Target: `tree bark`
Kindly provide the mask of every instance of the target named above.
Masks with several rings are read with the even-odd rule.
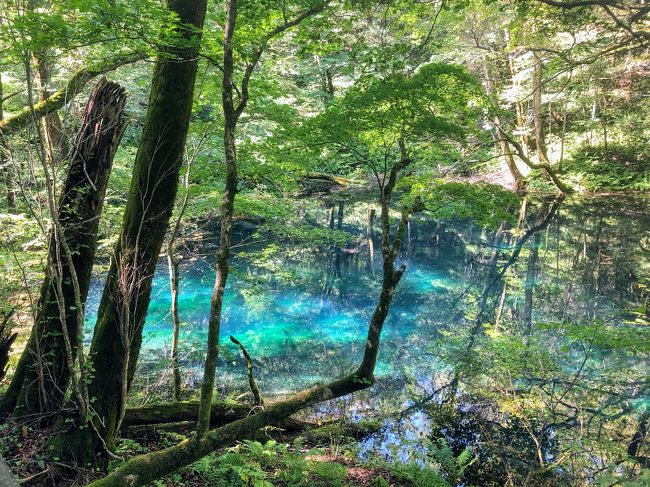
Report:
[[[183,186],[185,191],[182,203],[179,210],[178,216],[169,237],[167,248],[167,256],[170,285],[171,299],[171,312],[173,323],[173,328],[171,350],[171,361],[174,384],[174,397],[176,401],[181,401],[182,385],[182,380],[180,371],[179,354],[180,319],[178,306],[179,286],[179,268],[182,258],[175,255],[175,244],[181,224],[189,199],[189,182],[192,160],[187,160],[187,170],[185,174]]]
[[[517,166],[516,162],[508,142],[504,136],[504,132],[501,126],[501,122],[499,118],[495,116],[495,122],[497,125],[497,132],[499,139],[500,147],[507,165],[508,169],[514,180],[516,192],[519,194],[525,194],[527,185],[526,180]]]
[[[533,70],[532,83],[533,81],[532,104],[532,109],[534,130],[536,151],[537,158],[540,163],[550,164],[547,154],[547,149],[545,141],[543,117],[542,112],[542,60],[536,59]]]
[[[179,402],[150,405],[126,409],[122,423],[123,428],[134,426],[149,425],[164,423],[170,423],[195,420],[197,416],[199,407],[198,401],[181,401]],[[210,422],[213,427],[222,425],[244,417],[251,413],[251,407],[241,403],[230,401],[214,402],[211,409],[211,415]]]
[[[167,256],[170,285],[171,299],[171,312],[173,324],[173,328],[171,350],[171,363],[173,375],[173,391],[175,400],[180,402],[182,390],[182,381],[179,363],[179,348],[180,326],[180,320],[178,308],[179,280],[179,271],[180,259],[173,255],[173,245],[171,245]]]
[[[65,157],[67,152],[66,141],[62,122],[57,110],[55,110],[41,118],[40,122],[42,127],[41,133],[43,138],[42,145],[44,149],[44,154],[48,163],[55,166],[59,164]],[[39,98],[39,102],[43,102],[51,95],[50,91],[51,75],[51,64],[47,50],[42,50],[33,52],[35,81]]]
[[[12,332],[10,322],[11,317],[15,309],[12,309],[11,311],[5,314],[3,313],[2,321],[0,324],[0,381],[2,381],[6,374],[10,351],[13,343],[17,337],[17,333]]]
[[[243,97],[236,107],[234,100],[234,84],[233,80],[234,70],[233,40],[237,8],[237,0],[226,0],[226,20],[224,32],[223,53],[222,105],[224,114],[224,152],[226,168],[226,185],[222,201],[219,247],[216,260],[216,276],[211,300],[206,357],[204,367],[204,377],[201,385],[200,400],[197,422],[197,437],[202,438],[209,429],[209,422],[219,349],[219,339],[223,299],[229,271],[229,260],[235,197],[237,192],[236,142],[235,133],[238,120],[246,105],[248,99]]]
[[[366,236],[368,239],[372,239],[374,235],[374,224],[375,220],[376,212],[374,208],[368,207],[367,211],[366,232]]]
[[[519,170],[516,163],[507,141],[504,136],[505,129],[502,121],[498,115],[494,115],[494,120],[497,135],[500,148],[508,168],[515,182],[516,190],[519,195],[525,193],[526,187],[526,180]],[[484,58],[483,65],[488,94],[492,100],[493,104],[498,107],[497,87],[495,85],[496,81],[493,80],[490,72],[488,63]]]
[[[94,400],[95,415],[93,422],[107,449],[114,449],[116,436],[125,407],[128,388],[134,375],[142,339],[141,333],[149,303],[152,279],[174,205],[192,106],[199,46],[206,9],[206,0],[167,0],[167,7],[178,16],[180,33],[188,40],[185,47],[168,47],[166,56],[159,58],[153,72],[148,110],[134,165],[130,189],[119,239],[116,245],[100,304],[89,356],[96,373],[89,387],[89,394]],[[74,453],[96,462],[94,453],[98,446],[92,432],[87,428],[76,432],[79,436],[75,443],[81,451]],[[191,29],[182,25],[192,25]]]
[[[16,197],[13,182],[8,150],[5,138],[0,131],[0,166],[3,175],[3,179],[6,189],[6,203],[9,210],[14,210],[16,205]],[[4,119],[4,92],[1,72],[0,75],[0,120]]]
[[[572,188],[562,181],[553,168],[548,163],[534,163],[525,153],[520,143],[514,140],[510,135],[503,131],[500,135],[514,148],[517,155],[526,165],[532,169],[539,169],[544,171],[562,194],[569,194],[574,192],[573,188]]]
[[[104,80],[99,82],[89,99],[81,129],[78,133],[65,184],[58,208],[58,221],[67,244],[72,252],[72,259],[81,301],[85,302],[90,284],[91,274],[96,248],[98,226],[113,159],[125,127],[122,117],[126,97],[125,92],[119,85]],[[20,416],[37,413],[56,413],[62,408],[71,373],[67,365],[62,326],[66,327],[72,349],[75,353],[82,332],[78,312],[75,308],[76,299],[72,271],[62,249],[54,243],[54,232],[50,238],[48,265],[40,296],[36,320],[26,347],[20,359],[10,385],[0,405],[0,410]],[[62,293],[68,309],[64,310],[65,326],[61,319],[59,297],[55,288],[57,279],[62,280]],[[57,268],[62,269],[62,276],[54,276]]]

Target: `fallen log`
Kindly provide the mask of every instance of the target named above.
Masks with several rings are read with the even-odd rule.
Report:
[[[122,435],[131,438],[152,438],[156,436],[160,433],[171,433],[188,434],[192,432],[196,426],[196,419],[192,420],[165,423],[139,424],[130,425],[126,427],[122,426]],[[318,424],[302,421],[290,418],[285,420],[277,422],[272,428],[290,434],[296,434],[311,429],[319,427]],[[222,420],[228,422],[227,418],[219,418]]]
[[[182,401],[178,402],[156,404],[126,409],[122,424],[123,428],[146,425],[157,425],[165,423],[196,422],[198,411],[199,403],[195,401]],[[223,425],[247,416],[253,412],[254,407],[233,401],[221,401],[213,403],[211,410],[211,425]]]
[[[329,421],[325,424],[311,422],[288,418],[256,432],[251,439],[263,442],[270,439],[285,443],[289,443],[300,437],[308,445],[316,445],[329,444],[335,439],[346,438],[352,440],[360,440],[380,430],[381,424],[375,421],[367,421],[356,423],[339,420]],[[196,420],[167,423],[134,425],[122,429],[123,436],[133,439],[143,440],[141,439],[151,440],[156,438],[162,433],[174,433],[186,435],[190,434],[196,426]]]
[[[337,184],[341,186],[349,186],[353,182],[349,179],[333,175],[323,173],[309,172],[303,176],[303,179],[311,179],[328,181],[332,183]]]
[[[301,181],[303,185],[303,189],[300,191],[300,195],[307,195],[321,193],[327,193],[341,188],[350,186],[353,182],[351,180],[338,176],[321,173],[309,172],[304,174]]]

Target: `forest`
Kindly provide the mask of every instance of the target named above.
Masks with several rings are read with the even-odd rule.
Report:
[[[181,487],[317,487],[648,486],[650,473],[650,2],[641,0],[0,0],[0,486]]]

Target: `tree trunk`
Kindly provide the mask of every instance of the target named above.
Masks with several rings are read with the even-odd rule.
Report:
[[[542,113],[542,68],[543,68],[541,60],[537,59],[533,69],[533,91],[532,95],[533,107],[533,120],[537,158],[540,163],[550,164],[547,154],[544,132],[544,127]]]
[[[10,319],[15,309],[13,309],[7,313],[3,313],[2,320],[0,324],[0,381],[4,380],[7,370],[7,366],[9,362],[11,346],[17,337],[17,333],[12,332]]]
[[[175,243],[189,199],[189,182],[191,170],[192,159],[187,160],[187,170],[185,174],[183,186],[185,191],[182,203],[178,212],[178,216],[170,234],[167,246],[167,256],[170,285],[171,299],[171,312],[173,323],[173,331],[171,349],[171,361],[174,383],[174,397],[176,401],[181,401],[182,383],[179,360],[179,351],[180,321],[178,305],[179,287],[179,268],[182,258],[175,255]]]
[[[126,99],[125,92],[119,85],[103,80],[97,85],[88,102],[81,129],[77,137],[64,188],[58,208],[58,221],[66,242],[72,252],[72,261],[79,288],[80,301],[85,302],[90,284],[92,266],[96,249],[98,225],[113,159],[125,126],[122,120],[122,113]],[[71,270],[61,248],[54,244],[54,233],[50,238],[50,244],[46,276],[42,287],[35,323],[27,345],[19,361],[11,383],[0,405],[1,410],[8,413],[14,411],[16,416],[57,412],[62,408],[71,372],[67,364],[63,338],[58,295],[55,289],[56,278],[62,279],[62,293],[68,309],[64,310],[65,324],[73,351],[77,349],[82,331],[78,312],[75,308],[76,299]],[[62,268],[62,276],[53,276],[54,268]]]
[[[109,450],[114,450],[116,435],[126,402],[126,393],[134,374],[141,345],[143,324],[148,308],[153,276],[174,205],[185,143],[190,118],[197,67],[197,55],[201,34],[195,30],[202,28],[206,10],[206,0],[168,0],[167,7],[178,16],[179,22],[196,28],[177,27],[187,39],[187,47],[168,47],[166,55],[158,59],[153,72],[148,110],[136,158],[120,236],[116,245],[100,304],[89,356],[95,369],[95,375],[89,386],[89,394],[93,399],[96,416],[93,420],[96,430]],[[93,432],[88,428],[77,432],[81,436],[76,443],[82,451],[74,452],[94,462],[94,443]]]
[[[527,184],[526,180],[519,169],[517,165],[511,149],[508,142],[504,136],[504,132],[500,124],[501,122],[497,116],[494,121],[497,125],[497,132],[499,139],[500,147],[510,173],[514,179],[516,192],[521,195],[525,193]]]
[[[527,341],[531,333],[532,325],[533,291],[536,280],[537,270],[537,266],[539,251],[539,247],[541,240],[541,232],[537,232],[534,236],[531,245],[530,251],[527,262],[527,267],[524,292],[525,296],[524,303],[524,317],[523,315],[525,329],[524,332],[524,339]]]
[[[376,214],[376,212],[374,208],[368,207],[367,211],[366,232],[366,236],[368,239],[372,239],[374,235],[374,225]]]
[[[133,426],[150,425],[164,423],[170,423],[188,421],[195,421],[198,413],[199,405],[198,401],[182,401],[178,402],[149,405],[131,408],[126,408],[121,427],[125,428]],[[247,416],[251,413],[251,407],[242,403],[230,401],[214,402],[211,409],[211,415],[210,422],[212,426],[219,426]]]
[[[338,205],[337,222],[337,229],[339,230],[343,229],[342,228],[344,213],[344,203],[343,201],[339,201]]]
[[[222,201],[219,247],[216,260],[216,276],[212,295],[208,328],[207,349],[204,367],[204,377],[201,385],[199,409],[197,421],[197,438],[203,437],[209,429],[209,424],[219,348],[219,341],[223,299],[229,271],[229,260],[235,197],[237,190],[236,144],[235,133],[239,117],[246,105],[247,98],[242,98],[240,104],[235,106],[233,77],[234,69],[233,40],[237,7],[237,0],[226,0],[226,20],[224,32],[223,56],[222,104],[224,115],[224,152],[226,167],[226,185]]]
[[[494,121],[496,128],[496,132],[500,148],[509,170],[515,182],[516,190],[518,194],[524,193],[526,189],[526,180],[519,170],[504,134],[505,130],[503,123],[499,116],[495,116]],[[488,62],[484,60],[483,68],[488,92],[495,106],[498,106],[498,99],[496,82],[492,80],[490,73]]]
[[[182,382],[179,365],[179,352],[180,320],[178,308],[179,280],[179,269],[180,259],[176,258],[172,253],[168,253],[167,259],[170,283],[171,301],[171,312],[173,324],[173,329],[171,349],[171,364],[173,373],[174,385],[173,391],[175,400],[181,401]]]
[[[502,135],[515,150],[517,155],[526,165],[532,169],[539,169],[544,171],[548,176],[556,187],[564,194],[574,193],[573,187],[572,188],[562,181],[553,168],[547,163],[540,163],[536,164],[527,157],[521,145],[517,142],[507,133],[503,132]]]
[[[40,119],[41,129],[43,139],[42,143],[46,160],[51,165],[57,166],[65,157],[67,152],[66,141],[62,122],[57,111],[53,111]],[[33,52],[35,81],[39,99],[39,103],[43,102],[51,95],[50,91],[51,75],[51,64],[46,50],[42,50]]]
[[[15,196],[15,191],[13,185],[13,179],[11,176],[11,162],[9,159],[8,147],[6,146],[4,137],[0,131],[0,166],[3,176],[3,181],[6,187],[6,203],[9,210],[14,210],[16,205]],[[4,92],[3,87],[2,76],[0,73],[0,120],[4,118]]]
[[[226,184],[221,206],[221,224],[219,246],[216,261],[216,276],[211,301],[206,357],[204,365],[204,376],[201,386],[199,412],[197,422],[197,438],[202,438],[208,432],[210,414],[219,348],[219,338],[223,298],[229,272],[229,261],[234,205],[238,182],[236,161],[237,153],[235,134],[239,118],[246,108],[249,98],[249,81],[260,59],[270,40],[275,36],[298,24],[307,18],[322,10],[329,0],[313,5],[291,20],[287,20],[267,33],[256,47],[244,70],[240,89],[237,93],[239,100],[235,105],[234,64],[233,39],[236,26],[237,0],[227,0],[223,47],[222,107],[224,115],[224,152],[226,167]]]

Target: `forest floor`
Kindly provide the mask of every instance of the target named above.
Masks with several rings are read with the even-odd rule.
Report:
[[[308,487],[338,487],[369,486],[384,487],[410,485],[398,479],[389,469],[387,465],[371,465],[359,461],[353,451],[354,443],[321,445],[306,445],[299,440],[287,445],[270,440],[264,443],[256,441],[246,441],[232,447],[218,451],[168,477],[156,482],[156,487],[196,487],[210,485],[231,486],[250,485]],[[49,456],[47,452],[47,440],[53,432],[52,428],[40,429],[34,426],[9,422],[0,426],[0,436],[5,459],[20,479],[21,485],[39,487],[54,485],[58,487],[70,487],[83,485],[98,477],[98,473],[78,465],[65,464],[60,458]],[[125,460],[141,454],[162,449],[178,441],[180,435],[162,434],[156,438],[148,440],[124,438],[119,441],[117,455]],[[111,462],[111,468],[117,467],[122,461]]]

